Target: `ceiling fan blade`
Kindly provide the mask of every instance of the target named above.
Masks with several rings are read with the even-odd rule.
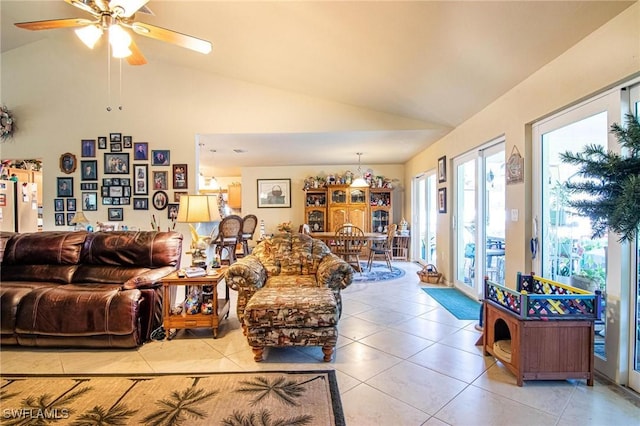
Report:
[[[143,65],[147,63],[146,59],[145,58],[133,40],[129,46],[130,51],[131,50],[132,54],[125,58],[130,65]]]
[[[211,53],[212,48],[212,44],[208,41],[174,31],[148,24],[139,22],[135,22],[130,26],[137,34],[158,40],[167,42],[186,48],[205,54]]]
[[[15,23],[16,26],[20,28],[36,31],[37,30],[44,30],[62,28],[77,27],[87,25],[94,23],[93,21],[87,19],[75,18],[69,18],[67,19],[49,20]]]
[[[127,17],[127,18],[132,16],[141,8],[147,4],[150,0],[111,0],[109,4],[109,8],[113,11],[120,7],[123,11],[119,16]]]
[[[98,5],[92,0],[64,0],[69,4],[80,9],[85,11],[97,17],[100,16],[102,10],[99,5]]]

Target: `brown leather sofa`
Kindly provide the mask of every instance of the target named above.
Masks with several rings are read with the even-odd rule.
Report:
[[[0,344],[51,347],[133,348],[149,340],[151,332],[162,324],[162,289],[158,280],[180,267],[183,235],[175,232],[68,232],[47,231],[35,233],[0,233]]]

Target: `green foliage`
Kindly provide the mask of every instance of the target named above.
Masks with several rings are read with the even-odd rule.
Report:
[[[640,221],[640,124],[634,115],[626,114],[626,128],[616,123],[611,126],[611,132],[615,134],[623,150],[623,155],[608,151],[598,145],[588,145],[579,154],[567,151],[560,155],[564,162],[578,166],[580,175],[585,179],[583,181],[566,183],[566,187],[572,194],[584,197],[571,200],[568,204],[591,219],[594,232],[592,237],[601,237],[607,229],[620,234],[620,241],[630,241],[636,238]]]

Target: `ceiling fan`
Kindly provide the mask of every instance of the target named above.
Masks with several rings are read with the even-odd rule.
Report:
[[[134,21],[136,12],[153,14],[146,6],[149,0],[63,0],[66,2],[92,15],[94,19],[74,18],[15,23],[17,27],[35,31],[62,28],[80,27],[74,31],[88,48],[93,48],[105,31],[107,31],[113,56],[117,58],[125,58],[130,65],[145,65],[146,60],[125,28],[131,29],[139,35],[170,43],[202,53],[207,55],[212,49],[212,44],[208,41],[174,31],[141,22]]]

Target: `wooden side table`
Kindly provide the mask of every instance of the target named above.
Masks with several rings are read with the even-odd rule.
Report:
[[[393,241],[392,256],[392,260],[401,260],[408,261],[408,256],[410,241],[410,235],[396,235]]]
[[[202,277],[188,278],[179,278],[175,272],[165,277],[161,280],[163,287],[163,325],[166,331],[169,340],[174,337],[177,331],[172,334],[170,329],[181,329],[210,327],[213,333],[213,337],[217,339],[218,328],[223,318],[228,317],[230,306],[230,297],[228,288],[225,284],[225,298],[218,299],[217,289],[218,285],[224,280],[227,267],[222,267],[213,275],[207,275]],[[200,313],[194,314],[172,314],[171,310],[170,289],[177,286],[196,286],[200,287],[209,286],[213,288],[213,292],[212,302],[213,308],[211,314],[204,314]],[[188,290],[184,292],[188,295]]]

